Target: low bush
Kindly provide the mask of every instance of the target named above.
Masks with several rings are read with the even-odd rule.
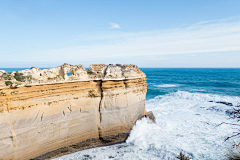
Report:
[[[11,74],[7,73],[5,73],[1,76],[6,80],[11,80]]]
[[[94,73],[90,71],[89,71],[86,73],[92,75]]]
[[[17,81],[24,82],[27,80],[30,81],[32,80],[32,76],[31,75],[27,76],[23,76],[23,73],[19,73],[17,70],[14,74],[14,77]]]
[[[12,87],[12,84],[14,84],[10,81],[5,81],[5,85],[8,86]]]
[[[17,94],[19,92],[17,91],[13,91],[9,94]]]

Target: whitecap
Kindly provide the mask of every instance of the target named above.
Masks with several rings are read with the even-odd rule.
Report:
[[[236,105],[238,100],[240,102],[240,97],[224,96],[211,94],[193,93],[182,91],[178,91],[178,92],[159,97],[159,96],[147,101],[147,110],[152,110],[156,118],[157,124],[150,124],[146,118],[137,122],[127,140],[128,143],[147,151],[162,151],[159,157],[166,156],[164,159],[174,159],[182,151],[189,154],[195,159],[221,159],[225,152],[226,148],[230,148],[234,142],[239,142],[235,139],[222,143],[227,136],[232,135],[233,130],[231,126],[227,125],[223,125],[216,127],[219,124],[227,120],[227,116],[225,112],[230,107],[223,104],[213,103],[221,100],[222,101],[230,102]],[[229,120],[232,122],[235,120]]]
[[[180,85],[172,84],[163,84],[161,85],[155,85],[155,87],[164,88],[172,87],[176,87]]]
[[[183,91],[180,91],[170,94],[158,96],[152,99],[146,101],[146,109],[153,111],[156,118],[156,124],[152,123],[149,119],[145,118],[141,120],[137,121],[125,143],[85,150],[67,155],[58,158],[58,160],[83,159],[92,159],[96,160],[109,159],[132,160],[142,159],[143,160],[147,159],[151,160],[164,159],[172,159],[177,160],[177,155],[182,151],[191,156],[194,160],[198,160],[221,159],[225,153],[227,148],[231,148],[234,142],[238,142],[237,139],[233,139],[224,143],[223,142],[226,136],[232,135],[233,130],[231,126],[227,125],[216,126],[222,122],[226,121],[227,116],[224,111],[230,107],[223,104],[213,102],[222,101],[230,102],[236,105],[238,100],[240,102],[240,97],[215,95],[213,94],[191,93]],[[217,109],[224,110],[221,112]]]

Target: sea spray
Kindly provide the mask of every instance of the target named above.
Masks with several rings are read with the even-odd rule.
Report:
[[[228,117],[227,110],[231,109],[231,106],[215,102],[223,102],[232,103],[234,107],[240,100],[240,83],[239,79],[240,73],[240,69],[157,69],[142,69],[147,75],[148,89],[146,105],[147,110],[152,110],[156,118],[156,124],[151,123],[148,119],[144,119],[137,121],[128,138],[125,143],[109,146],[96,148],[82,151],[62,157],[58,159],[92,159],[96,160],[105,159],[113,159],[128,160],[139,159],[146,160],[173,159],[177,160],[177,157],[181,151],[190,155],[195,160],[211,160],[222,159],[228,148],[231,148],[233,143],[239,142],[238,139],[232,139],[224,143],[224,139],[234,131],[231,126],[227,125],[216,126],[222,122],[226,122]],[[89,158],[85,156],[90,156]]]

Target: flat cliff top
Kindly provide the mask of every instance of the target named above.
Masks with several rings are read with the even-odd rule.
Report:
[[[119,80],[132,79],[143,78],[147,76],[140,70],[139,70],[137,66],[132,64],[126,65],[117,64],[115,65],[111,64],[107,65],[103,64],[94,64],[90,65],[89,69],[87,71],[83,65],[71,65],[66,63],[62,65],[54,68],[46,69],[42,70],[36,67],[29,69],[19,71],[15,71],[11,73],[8,73],[3,70],[0,70],[0,89],[6,88],[27,87],[34,85],[39,85],[57,83],[64,83],[78,81],[85,81],[100,80],[104,81],[111,80]],[[71,71],[72,75],[68,76],[67,73],[70,73]]]

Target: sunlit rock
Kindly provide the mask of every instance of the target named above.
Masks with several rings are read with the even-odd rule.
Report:
[[[41,159],[46,159],[61,155],[62,153],[69,153],[88,148],[122,142],[126,139],[135,122],[143,117],[148,117],[154,120],[153,113],[147,113],[145,109],[145,99],[147,91],[146,75],[135,65],[113,65],[95,64],[90,66],[88,71],[81,65],[76,65],[64,64],[54,68],[41,70],[37,67],[8,74],[10,80],[1,79],[0,82],[0,145],[0,159],[29,159],[37,157]],[[68,76],[71,71],[72,75]]]

